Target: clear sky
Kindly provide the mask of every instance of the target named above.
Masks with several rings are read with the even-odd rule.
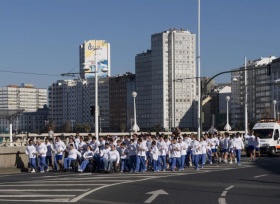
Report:
[[[170,28],[181,28],[189,30],[193,33],[197,33],[197,0],[45,0],[0,0],[0,70],[6,70],[18,72],[26,72],[58,75],[71,71],[78,72],[79,54],[79,45],[90,39],[103,39],[111,43],[111,64],[112,76],[126,71],[135,72],[135,55],[150,48],[150,40],[151,34],[161,32]],[[250,59],[255,59],[272,55],[278,57],[280,56],[280,28],[279,24],[280,16],[279,10],[280,6],[280,0],[201,0],[201,76],[211,76],[217,73],[241,66],[246,55]],[[68,79],[60,76],[41,76],[5,73],[0,71],[0,86],[5,86],[9,84],[32,83],[37,87],[46,88],[58,79]],[[218,81],[229,81],[230,77],[222,76]]]

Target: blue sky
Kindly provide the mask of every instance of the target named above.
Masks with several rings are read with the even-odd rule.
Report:
[[[23,1],[17,0],[0,0],[0,23],[1,27],[0,46],[0,70],[9,70],[20,72],[43,73],[57,75],[71,71],[78,72],[79,54],[79,46],[84,40],[95,39],[104,39],[111,43],[111,65],[112,75],[123,73],[127,71],[135,72],[135,55],[150,48],[150,34],[161,32],[170,28],[183,28],[197,34],[197,0],[91,0],[27,0]],[[245,55],[249,60],[273,55],[277,57],[280,56],[280,29],[279,25],[280,13],[280,0],[201,0],[201,76],[211,76],[217,73],[241,66]],[[37,87],[46,88],[58,79],[67,79],[59,76],[38,76],[0,72],[0,86],[5,86],[9,84],[32,83]],[[219,81],[229,81],[229,76],[224,76],[217,79]]]

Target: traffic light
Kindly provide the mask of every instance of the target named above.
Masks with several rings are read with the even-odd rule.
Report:
[[[95,114],[95,106],[90,106],[90,110],[91,116],[94,116]]]

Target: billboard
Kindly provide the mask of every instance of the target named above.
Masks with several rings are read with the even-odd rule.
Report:
[[[85,76],[85,78],[91,78],[95,76],[95,73],[91,73],[95,71],[95,53],[98,65],[98,76],[102,76],[107,77],[105,76],[110,76],[110,43],[107,42],[103,40],[89,40],[84,43],[84,62],[87,63],[92,63],[93,65],[90,70],[84,70]],[[109,72],[105,73],[104,73],[100,70],[103,68],[107,68]],[[98,48],[97,50],[94,48]]]

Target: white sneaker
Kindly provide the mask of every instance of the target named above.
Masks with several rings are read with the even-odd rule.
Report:
[[[212,164],[212,161],[209,163]]]
[[[220,157],[219,160],[220,164],[222,160]]]
[[[30,173],[35,173],[36,172],[35,169],[32,169]]]
[[[190,168],[192,166],[192,162],[190,162]]]
[[[228,162],[231,164],[232,164],[232,161]]]
[[[48,167],[45,171],[45,172],[49,172],[49,168]]]
[[[228,163],[228,161],[226,160],[224,160],[224,163]]]
[[[40,173],[45,173],[45,171],[40,171]]]
[[[235,163],[237,163],[237,159],[235,157]]]

